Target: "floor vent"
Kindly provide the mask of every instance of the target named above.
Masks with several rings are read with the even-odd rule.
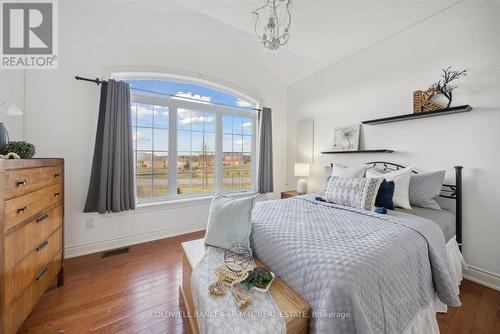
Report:
[[[101,254],[101,258],[103,258],[117,255],[127,253],[129,253],[129,248],[127,247],[123,247],[125,248],[120,248],[107,251],[106,251]]]

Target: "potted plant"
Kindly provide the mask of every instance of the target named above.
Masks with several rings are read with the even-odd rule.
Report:
[[[5,155],[12,152],[17,154],[21,159],[30,159],[34,156],[36,151],[34,145],[30,143],[23,141],[10,141],[9,143],[2,148],[2,154]]]

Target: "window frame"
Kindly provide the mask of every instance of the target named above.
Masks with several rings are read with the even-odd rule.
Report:
[[[225,106],[201,102],[189,101],[174,98],[169,96],[151,93],[138,92],[131,89],[131,104],[136,103],[140,103],[167,107],[169,111],[169,121],[168,134],[169,138],[168,151],[168,164],[169,168],[168,177],[168,194],[164,196],[141,199],[136,196],[136,203],[141,206],[183,199],[198,199],[203,197],[212,196],[218,193],[229,194],[255,193],[257,177],[256,168],[256,157],[257,111],[241,109],[237,107]],[[177,158],[178,154],[177,149],[177,119],[178,109],[186,109],[199,112],[214,112],[216,116],[215,143],[215,188],[214,192],[208,192],[177,194]],[[223,191],[223,121],[223,115],[229,115],[250,118],[252,122],[251,139],[251,187],[244,189],[229,190]],[[135,161],[137,149],[134,152],[134,177],[137,178]],[[126,78],[129,80],[149,80],[145,78],[138,79],[136,78]],[[232,92],[228,92],[235,96],[240,97]],[[148,78],[152,80],[156,80],[159,78]]]

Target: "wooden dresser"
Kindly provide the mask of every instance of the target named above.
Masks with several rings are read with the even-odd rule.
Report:
[[[0,334],[9,334],[16,333],[49,285],[56,280],[59,286],[63,284],[63,263],[64,171],[64,159],[45,159],[11,160],[0,159],[0,212]]]

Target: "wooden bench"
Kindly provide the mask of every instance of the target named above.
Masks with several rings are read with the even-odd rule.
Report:
[[[289,287],[277,276],[271,286],[269,291],[282,313],[286,315],[284,319],[287,333],[292,334],[307,333],[308,329],[308,320],[310,313],[310,305],[302,297]],[[191,334],[198,334],[199,332],[197,321],[194,315],[195,311],[192,295],[191,286],[191,275],[192,269],[202,258],[206,249],[203,239],[191,241],[182,243],[183,251],[183,280],[180,289],[180,298],[186,313]],[[264,266],[264,264],[258,260],[254,259],[258,266]]]

